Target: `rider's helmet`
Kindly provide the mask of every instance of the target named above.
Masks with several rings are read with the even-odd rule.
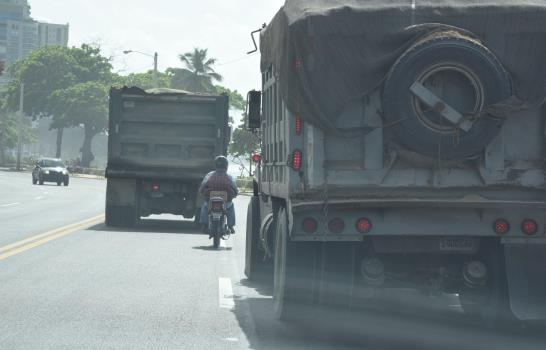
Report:
[[[226,157],[224,156],[217,156],[214,161],[216,171],[217,170],[227,170],[228,168],[228,161]]]

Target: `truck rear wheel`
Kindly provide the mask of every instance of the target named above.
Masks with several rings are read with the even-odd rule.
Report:
[[[248,206],[247,215],[246,235],[245,268],[245,274],[249,280],[253,281],[270,276],[269,269],[272,264],[268,261],[264,261],[265,252],[261,249],[260,236],[261,223],[260,214],[260,200],[258,196],[252,196]]]
[[[113,227],[134,227],[137,221],[137,212],[135,206],[111,206],[107,205],[105,212],[105,225]]]
[[[307,242],[291,242],[289,238],[288,226],[286,209],[281,207],[277,216],[275,258],[274,269],[274,307],[276,319],[287,321],[310,317],[314,299],[315,289],[315,264],[316,250],[314,244]]]

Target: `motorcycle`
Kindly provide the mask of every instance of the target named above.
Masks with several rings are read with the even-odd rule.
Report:
[[[227,192],[219,191],[214,191],[210,193],[209,207],[208,205],[209,213],[209,232],[213,239],[213,245],[215,249],[218,249],[220,244],[220,239],[221,239],[230,232],[227,225],[227,209],[226,205],[227,201]]]

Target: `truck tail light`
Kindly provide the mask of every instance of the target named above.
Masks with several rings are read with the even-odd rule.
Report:
[[[336,234],[342,233],[345,227],[345,224],[343,220],[339,218],[334,218],[330,220],[328,224],[329,231]]]
[[[371,231],[372,225],[371,221],[369,219],[365,218],[360,218],[356,223],[356,227],[358,232],[363,233],[367,233]]]
[[[296,116],[295,121],[295,132],[298,136],[302,134],[302,118],[300,116]]]
[[[155,183],[151,185],[151,188],[153,192],[158,192],[160,189],[160,184]]]
[[[299,150],[295,150],[292,154],[292,168],[296,171],[297,171],[301,170],[302,164],[302,152]]]
[[[533,235],[537,233],[538,229],[538,227],[537,222],[531,219],[525,219],[522,223],[521,228],[523,233],[527,235]]]
[[[504,219],[497,219],[494,223],[493,228],[496,233],[500,235],[503,235],[509,232],[510,228],[510,225],[508,221]]]
[[[318,225],[317,221],[313,218],[308,218],[304,219],[302,226],[304,232],[310,234],[314,233],[317,231]]]

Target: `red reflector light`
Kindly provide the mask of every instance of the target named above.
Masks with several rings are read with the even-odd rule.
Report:
[[[372,228],[372,224],[370,220],[366,218],[362,218],[357,221],[356,226],[357,230],[361,233],[366,233],[370,232],[371,228]]]
[[[509,232],[510,228],[510,224],[506,220],[502,219],[499,219],[495,221],[493,227],[495,232],[500,235],[503,235]]]
[[[302,120],[300,116],[296,116],[295,121],[295,132],[297,136],[301,135],[302,131]]]
[[[261,158],[260,154],[256,153],[252,155],[252,161],[256,163],[259,163],[261,159]]]
[[[301,170],[302,164],[302,152],[299,150],[295,150],[292,155],[292,168],[297,171]]]
[[[310,234],[311,234],[317,231],[318,225],[317,221],[315,219],[311,218],[306,218],[303,222],[302,227],[304,232]]]
[[[153,184],[151,185],[152,191],[156,192],[160,190],[160,185],[158,184]]]
[[[536,234],[538,230],[538,227],[537,222],[531,219],[525,219],[522,223],[521,228],[523,233],[527,235],[532,235]]]
[[[330,232],[338,234],[343,232],[345,225],[342,219],[338,218],[334,218],[329,221],[328,226]]]

